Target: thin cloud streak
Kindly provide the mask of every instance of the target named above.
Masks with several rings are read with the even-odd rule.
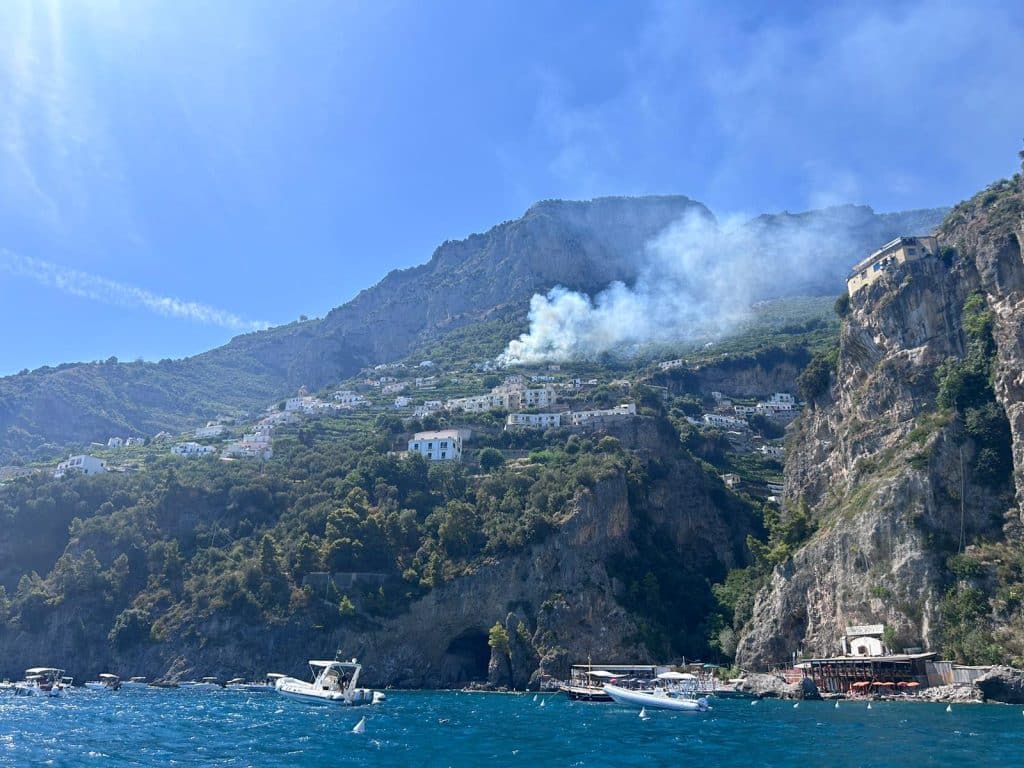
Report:
[[[228,311],[200,303],[155,294],[147,290],[99,276],[19,254],[0,248],[0,271],[19,277],[30,279],[42,285],[55,288],[68,294],[115,306],[141,308],[161,316],[222,327],[234,331],[252,331],[267,328],[270,324],[266,321],[249,320]]]

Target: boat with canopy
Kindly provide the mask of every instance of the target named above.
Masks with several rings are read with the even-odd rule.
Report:
[[[25,679],[14,685],[15,694],[26,696],[58,696],[63,692],[62,677],[64,670],[56,668],[37,667],[28,669],[25,673]]]
[[[358,687],[358,680],[362,667],[354,658],[351,662],[318,660],[308,661],[313,682],[308,682],[292,677],[281,677],[276,682],[276,691],[288,697],[315,703],[335,703],[345,705],[371,704],[383,700],[383,694],[367,689]]]
[[[114,691],[119,690],[122,684],[119,676],[112,673],[102,673],[98,675],[98,680],[85,682],[85,687],[92,690],[107,691]]]
[[[609,683],[603,684],[603,689],[615,702],[648,709],[665,709],[677,711],[702,712],[709,710],[709,705],[707,699],[699,695],[699,680],[695,675],[683,672],[667,671],[658,674],[653,682],[648,682],[637,687],[629,688]]]

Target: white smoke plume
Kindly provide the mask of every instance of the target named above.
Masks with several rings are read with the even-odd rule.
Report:
[[[814,272],[816,260],[820,269],[842,246],[838,235],[817,227],[788,227],[772,233],[771,242],[766,242],[764,232],[735,216],[719,222],[693,212],[665,230],[646,246],[645,264],[633,287],[617,281],[593,298],[558,286],[545,295],[535,294],[530,302],[529,331],[510,343],[497,362],[506,365],[534,364],[592,357],[606,353],[628,354],[649,343],[706,341],[723,338],[751,316],[752,304],[760,299],[777,295]]]
[[[228,311],[200,303],[155,294],[144,289],[12,252],[5,249],[0,249],[0,271],[32,280],[43,285],[55,288],[68,294],[115,306],[139,307],[165,317],[184,319],[204,324],[213,325],[236,331],[251,331],[270,327],[268,322],[248,320]]]

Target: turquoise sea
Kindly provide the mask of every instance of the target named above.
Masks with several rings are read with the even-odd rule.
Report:
[[[78,690],[59,700],[0,696],[0,766],[301,766],[312,768],[327,766],[670,766],[904,766],[1024,765],[1024,714],[1021,707],[993,705],[954,705],[951,713],[943,705],[875,702],[869,710],[864,703],[803,702],[795,709],[792,702],[714,701],[712,712],[697,714],[651,711],[643,721],[637,711],[611,704],[571,703],[561,695],[510,695],[443,692],[389,692],[387,703],[374,707],[351,708],[311,705],[282,698],[276,694],[149,689],[104,693]],[[365,716],[365,733],[352,733],[352,727]]]

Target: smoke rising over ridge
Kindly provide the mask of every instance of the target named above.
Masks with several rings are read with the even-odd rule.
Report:
[[[820,294],[823,281],[834,294],[841,290],[841,274],[859,258],[856,239],[830,215],[806,219],[798,216],[770,222],[762,219],[747,221],[735,216],[717,222],[704,215],[691,212],[647,243],[640,275],[632,287],[617,281],[593,297],[557,285],[545,295],[535,294],[530,302],[529,331],[510,343],[498,361],[504,365],[533,364],[599,356],[604,353],[629,354],[650,343],[710,341],[726,337],[751,316],[752,304],[762,299],[796,294],[800,288]],[[859,209],[845,207],[843,215]]]

